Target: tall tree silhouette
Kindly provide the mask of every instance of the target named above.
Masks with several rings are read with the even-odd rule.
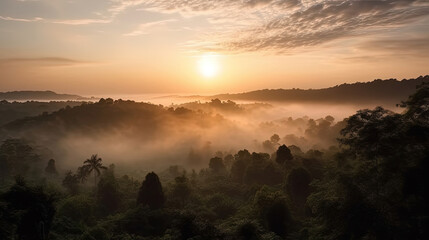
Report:
[[[209,164],[209,168],[215,173],[220,173],[225,171],[226,169],[224,164],[222,158],[218,157],[213,157],[215,158],[211,158]]]
[[[119,209],[121,202],[121,195],[119,191],[119,184],[114,174],[114,164],[110,165],[108,170],[104,171],[99,180],[97,187],[97,195],[96,202],[100,211],[105,216],[114,213]]]
[[[86,182],[87,178],[89,174],[88,175],[88,170],[86,166],[80,166],[82,167],[78,167],[77,171],[76,176],[79,181],[79,182],[83,183]]]
[[[307,197],[311,194],[310,184],[312,180],[312,176],[310,174],[305,168],[300,167],[298,168],[294,168],[289,174],[287,178],[286,187],[286,191],[289,195],[293,203],[298,209],[300,214],[303,215],[305,214],[305,209]]]
[[[72,173],[71,171],[68,171],[66,174],[65,178],[63,179],[62,184],[65,188],[67,188],[69,192],[73,195],[77,194],[79,191],[79,180],[77,175]]]
[[[175,184],[173,185],[172,192],[173,198],[175,198],[177,199],[180,206],[182,207],[185,205],[186,201],[189,197],[191,193],[191,190],[189,186],[189,181],[187,177],[183,174],[184,175],[175,178]]]
[[[276,152],[276,162],[282,165],[289,161],[293,159],[293,157],[290,150],[287,146],[283,144],[283,145],[280,146]]]
[[[104,170],[108,168],[102,165],[102,159],[97,156],[99,155],[96,154],[92,155],[90,159],[85,160],[84,163],[83,167],[87,172],[89,176],[93,171],[94,175],[94,186],[96,186],[96,182],[97,176],[99,176],[101,174],[101,170]]]
[[[142,182],[142,186],[140,188],[137,199],[137,204],[142,204],[143,206],[147,205],[151,208],[153,209],[157,209],[163,207],[165,200],[164,195],[160,181],[158,176],[153,172],[146,174],[145,180]]]
[[[58,175],[58,173],[56,167],[55,161],[54,159],[50,159],[48,162],[46,169],[45,167],[45,171],[47,174],[54,175]]]

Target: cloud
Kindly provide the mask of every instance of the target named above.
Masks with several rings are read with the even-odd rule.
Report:
[[[91,62],[72,59],[68,58],[58,57],[42,57],[38,58],[6,58],[0,59],[0,63],[1,65],[6,64],[31,64],[35,65],[52,66],[63,66],[68,65],[66,66],[74,65],[91,63]]]
[[[406,55],[416,57],[427,57],[429,53],[429,35],[425,35],[427,36],[410,37],[406,39],[382,39],[367,41],[359,45],[358,48],[366,51],[375,52],[382,52],[386,54],[395,55],[402,55],[402,56]]]
[[[39,17],[31,18],[33,19],[18,18],[8,17],[0,16],[0,19],[8,21],[12,21],[27,22],[32,22],[43,21],[44,19]]]
[[[145,0],[110,0],[114,3],[113,4],[108,10],[108,12],[112,13],[113,16],[111,17],[114,17],[127,9],[134,6],[138,6],[145,2]]]
[[[37,17],[30,19],[19,18],[7,17],[0,16],[0,19],[8,21],[29,22],[38,22],[53,23],[58,24],[73,25],[77,25],[98,24],[104,24],[109,23],[113,21],[112,19],[77,19],[59,20],[45,19],[38,17]]]
[[[184,18],[203,17],[202,27],[195,27],[196,37],[184,45],[199,51],[215,51],[233,53],[263,51],[285,54],[309,47],[322,45],[339,39],[343,39],[374,34],[387,33],[393,29],[398,29],[423,19],[429,19],[429,0],[110,0],[103,10],[97,12],[100,18],[94,18],[87,16],[83,16],[79,19],[69,19],[17,18],[0,16],[0,20],[28,22],[41,22],[70,25],[109,24],[116,20],[118,14],[126,14],[128,9],[154,11],[158,13],[179,13]],[[153,28],[168,23],[164,21],[140,24],[136,30],[123,34],[125,36],[135,36],[147,34]]]
[[[320,1],[280,0],[249,0],[245,1],[223,0],[212,1],[190,0],[148,0],[142,4],[149,8],[164,11],[174,11],[183,14],[208,14],[211,18],[211,22],[214,26],[211,33],[202,38],[200,45],[206,50],[237,52],[262,51],[271,51],[284,53],[296,48],[320,45],[334,40],[361,35],[366,35],[382,31],[388,28],[395,28],[429,16],[429,0],[354,0],[334,1],[330,0]]]
[[[83,14],[75,19],[60,19],[42,18],[38,17],[34,18],[19,18],[4,16],[0,16],[0,20],[14,21],[27,22],[39,22],[49,23],[71,25],[77,25],[100,24],[105,24],[113,22],[116,18],[116,16],[131,7],[140,5],[145,0],[110,0],[106,2],[107,6],[103,9],[98,9],[91,12],[91,14],[96,14],[99,18]],[[59,3],[59,9],[64,8],[63,11],[67,12],[66,5],[62,5],[62,3]],[[39,2],[36,0],[16,0],[22,2]]]
[[[301,0],[243,0],[239,1],[235,0],[146,0],[141,3],[149,8],[153,9],[157,9],[161,11],[178,11],[183,13],[186,12],[198,14],[201,13],[207,13],[218,10],[222,11],[229,10],[232,15],[234,11],[252,10],[253,12],[255,8],[268,7],[268,8],[283,7],[287,7],[296,6],[301,4]]]
[[[137,36],[142,35],[149,34],[152,29],[153,31],[153,28],[167,24],[167,23],[176,21],[176,19],[166,19],[168,20],[164,20],[151,22],[144,23],[139,25],[138,29],[133,31],[129,33],[123,34],[123,36]]]
[[[78,25],[97,24],[104,24],[112,22],[112,19],[71,19],[69,20],[55,20],[51,22],[54,23],[59,24],[74,25]]]
[[[288,16],[270,20],[265,24],[243,31],[233,40],[227,40],[222,43],[220,47],[232,51],[244,51],[275,50],[286,51],[289,49],[318,45],[337,39],[359,35],[371,34],[371,32],[380,32],[384,28],[393,27],[413,21],[429,15],[429,5],[418,6],[413,4],[414,1],[398,1],[394,0],[386,1],[348,1],[338,3],[327,2],[314,5],[304,10],[296,12]]]
[[[429,53],[429,34],[421,34],[423,35],[409,36],[404,36],[386,37],[369,40],[360,41],[360,42],[356,44],[352,56],[350,56],[350,53],[342,54],[340,52],[338,60],[343,63],[358,62],[364,63],[373,62],[391,61],[397,60],[412,59],[425,61]]]

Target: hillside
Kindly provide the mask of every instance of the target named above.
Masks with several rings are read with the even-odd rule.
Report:
[[[85,102],[80,105],[72,107],[68,106],[52,113],[44,113],[38,116],[19,119],[8,123],[2,126],[0,130],[4,130],[13,135],[16,133],[21,136],[38,136],[39,134],[48,135],[55,138],[71,133],[92,136],[101,135],[109,133],[120,133],[128,136],[146,140],[152,140],[160,135],[170,135],[177,131],[182,130],[187,127],[192,126],[193,129],[210,127],[222,121],[222,117],[213,117],[203,113],[199,113],[183,108],[171,109],[167,109],[162,106],[145,103],[139,103],[132,101],[128,101],[107,99],[107,100],[102,99],[96,103]]]
[[[87,100],[89,99],[78,95],[66,94],[59,94],[52,91],[12,91],[10,92],[0,92],[0,100],[16,100],[20,101],[25,100]]]
[[[27,117],[33,117],[39,115],[43,113],[50,113],[58,110],[67,106],[73,107],[81,105],[84,101],[57,101],[43,102],[37,101],[15,102],[10,102],[2,100],[0,103],[0,125],[3,125],[9,122],[19,119]]]
[[[405,99],[416,90],[416,87],[424,82],[429,82],[429,75],[421,76],[415,79],[406,79],[399,81],[395,79],[382,80],[378,79],[371,82],[359,82],[351,84],[343,84],[328,88],[320,89],[310,89],[306,90],[300,89],[266,89],[234,94],[221,94],[207,97],[207,99],[217,98],[223,100],[240,100],[263,101],[301,102],[344,103],[356,104],[360,103],[373,103],[396,104]]]

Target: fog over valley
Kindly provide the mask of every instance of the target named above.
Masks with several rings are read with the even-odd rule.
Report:
[[[0,0],[0,240],[420,240],[429,239],[429,0],[60,0]]]
[[[49,156],[44,157],[56,159],[58,166],[65,169],[77,166],[84,157],[97,152],[108,163],[115,163],[119,169],[133,166],[137,164],[143,169],[148,170],[161,169],[173,164],[198,169],[205,166],[206,159],[221,153],[225,155],[234,153],[241,149],[247,149],[251,152],[261,152],[274,153],[277,147],[283,144],[288,146],[295,145],[305,152],[311,149],[325,151],[332,147],[336,147],[340,131],[345,125],[344,119],[361,109],[372,109],[378,106],[383,106],[395,112],[401,113],[404,109],[393,105],[391,101],[343,103],[339,99],[338,103],[331,103],[300,101],[269,101],[265,102],[248,100],[233,101],[216,99],[205,100],[209,97],[153,95],[133,95],[123,96],[117,100],[110,98],[95,98],[88,102],[3,102],[0,107],[2,110],[3,138],[22,138],[49,149]],[[278,135],[278,140],[270,140],[274,135]],[[130,96],[131,100],[120,100]]]
[[[428,116],[429,76],[419,77],[412,94],[404,99],[399,99],[411,90],[405,87],[399,95],[381,93],[370,100],[345,101],[346,95],[333,96],[311,90],[298,91],[294,98],[287,95],[290,90],[262,90],[263,95],[250,93],[218,95],[239,99],[234,100],[197,96],[134,95],[134,100],[92,97],[84,98],[77,95],[61,94],[67,98],[61,101],[38,98],[39,92],[24,92],[25,97],[35,96],[33,100],[0,100],[0,204],[0,223],[5,226],[10,222],[18,226],[10,231],[0,227],[0,236],[33,233],[41,240],[46,239],[34,227],[38,221],[48,221],[51,226],[50,239],[61,239],[61,234],[77,240],[92,239],[108,240],[112,235],[120,239],[170,239],[186,239],[190,236],[198,236],[202,239],[302,239],[308,229],[313,234],[349,234],[338,222],[320,230],[321,222],[309,223],[317,220],[312,214],[322,217],[316,221],[333,221],[338,218],[324,213],[325,202],[341,207],[342,201],[352,201],[339,209],[329,211],[365,218],[373,214],[370,206],[360,206],[362,201],[377,207],[379,185],[392,192],[383,194],[401,195],[408,201],[397,200],[404,208],[411,209],[426,202],[424,198],[416,205],[408,203],[422,190],[411,188],[411,197],[395,184],[402,181],[398,186],[418,185],[414,180],[427,177]],[[415,228],[399,226],[401,233],[407,235]],[[374,199],[362,200],[360,194],[367,191]],[[366,209],[363,215],[354,212],[355,206]],[[42,96],[59,97],[53,92],[41,92]],[[5,95],[19,97],[22,92],[16,91]],[[364,229],[371,235],[372,225]],[[384,203],[393,208],[390,199]],[[381,232],[386,236],[390,236],[390,232]],[[398,159],[409,159],[405,163]],[[410,83],[402,80],[401,85]]]

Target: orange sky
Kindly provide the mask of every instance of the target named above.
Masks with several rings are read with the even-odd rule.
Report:
[[[200,0],[90,0],[1,0],[0,5],[0,91],[23,90],[53,90],[59,92],[84,94],[167,93],[207,93],[238,92],[267,88],[315,88],[328,87],[345,82],[368,81],[378,78],[408,78],[429,74],[429,2],[425,0],[401,1],[397,0],[373,1],[353,0],[337,1],[315,0]],[[203,56],[213,56],[208,60]]]

